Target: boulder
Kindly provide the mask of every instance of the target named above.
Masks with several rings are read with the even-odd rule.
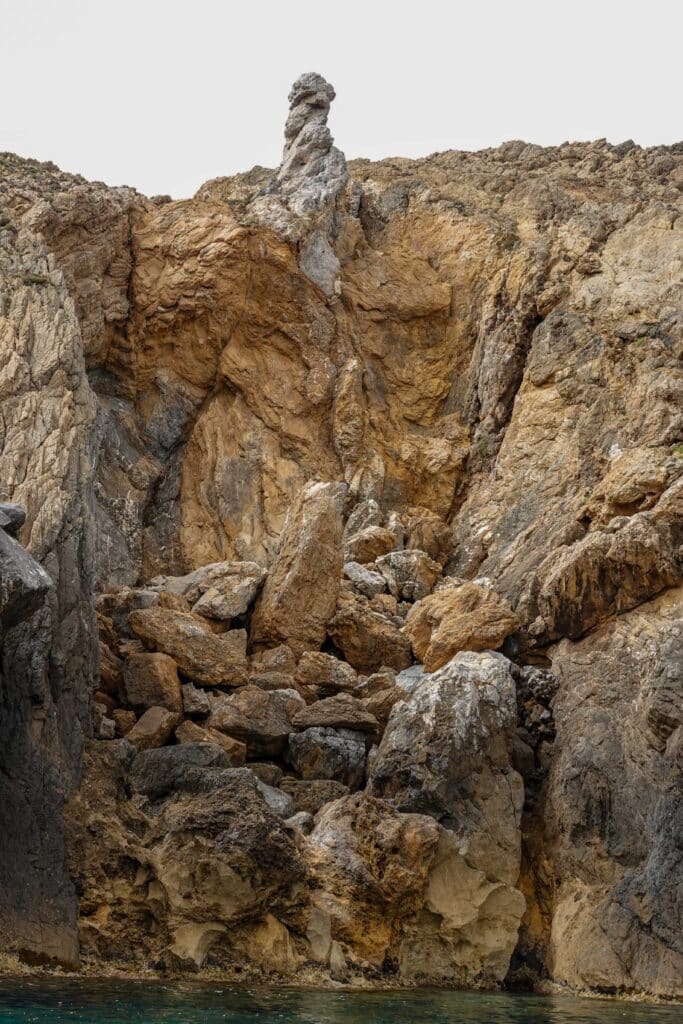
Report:
[[[507,660],[501,654],[462,652],[436,673],[426,674],[409,696],[395,704],[369,773],[368,790],[403,811],[432,815],[466,844],[470,865],[507,884],[515,885],[519,872],[521,844],[520,820],[524,794],[522,779],[512,767],[510,754],[517,718],[515,686]]]
[[[446,586],[416,603],[407,616],[404,633],[410,640],[415,656],[430,673],[443,666],[459,651],[496,650],[517,626],[517,619],[505,601],[493,591],[476,583],[465,582],[458,585]]]
[[[416,550],[393,551],[377,559],[376,564],[380,574],[384,577],[389,591],[397,600],[418,601],[429,594],[441,573],[441,565],[430,558],[424,551]]]
[[[384,576],[381,572],[372,571],[374,570],[357,562],[346,562],[344,565],[344,576],[353,583],[355,590],[359,593],[369,598],[382,593],[386,590],[387,582]]]
[[[344,541],[368,527],[378,526],[382,526],[382,513],[380,508],[378,502],[373,499],[365,499],[356,503],[350,513],[344,529]]]
[[[311,727],[302,732],[290,734],[286,760],[304,780],[324,779],[337,780],[349,786],[353,790],[358,789],[363,783],[366,759],[366,738],[364,733],[350,730],[319,727]]]
[[[254,562],[223,562],[209,567],[207,572],[200,581],[193,582],[183,594],[190,603],[193,611],[208,618],[227,621],[244,614],[255,600],[267,575],[267,571]]]
[[[116,708],[111,713],[111,717],[115,724],[115,732],[118,737],[124,737],[132,729],[136,722],[137,718],[135,712],[126,709]]]
[[[96,599],[96,607],[99,617],[104,616],[110,620],[117,638],[132,639],[136,636],[129,622],[129,615],[135,610],[151,608],[159,604],[159,592],[146,588],[136,588],[125,586],[119,586],[98,595]]]
[[[280,818],[285,819],[289,819],[293,815],[295,810],[293,800],[285,791],[267,784],[257,776],[257,786],[271,810]]]
[[[249,762],[249,769],[263,782],[269,786],[274,787],[278,786],[283,777],[283,771],[278,765],[267,762]]]
[[[306,812],[314,816],[325,804],[338,799],[349,794],[349,787],[343,783],[332,779],[310,779],[300,780],[289,777],[285,777],[280,783],[280,788],[292,798],[294,805],[295,812]]]
[[[186,720],[176,728],[175,735],[177,742],[181,744],[194,743],[208,743],[219,746],[225,751],[230,767],[239,767],[244,765],[246,760],[246,745],[235,739],[215,729],[205,728],[192,721]]]
[[[4,502],[0,502],[0,528],[10,536],[16,539],[26,519],[26,511],[19,505],[14,503]]]
[[[400,671],[412,663],[410,641],[388,617],[372,609],[365,598],[358,595],[341,593],[335,614],[328,627],[329,635],[349,663],[358,671],[373,672],[385,665]]]
[[[298,729],[306,729],[312,727],[327,727],[349,729],[361,732],[376,733],[379,727],[378,721],[367,707],[367,702],[363,702],[347,693],[338,693],[307,706],[296,712],[292,718],[292,724]]]
[[[299,661],[296,671],[296,682],[303,686],[318,688],[323,691],[333,692],[353,690],[357,682],[357,674],[351,665],[331,655],[321,652],[305,652]]]
[[[121,693],[123,682],[123,670],[124,662],[107,644],[99,640],[99,684],[101,689],[113,696],[117,696]]]
[[[292,717],[305,703],[296,690],[268,691],[249,685],[230,695],[222,695],[214,698],[211,713],[207,722],[209,728],[216,729],[247,744],[248,758],[279,756],[285,750],[289,734],[293,731]]]
[[[253,775],[248,769],[207,769],[215,772],[220,784],[204,793],[199,801],[191,792],[180,792],[166,805],[150,838],[149,860],[153,866],[155,877],[163,888],[166,913],[175,925],[190,921],[208,921],[234,927],[242,922],[262,919],[276,908],[282,913],[295,906],[305,873],[295,843],[281,818],[270,808]]]
[[[241,686],[247,683],[246,634],[245,630],[233,630],[217,635],[212,633],[206,621],[194,614],[159,608],[149,608],[132,612],[130,616],[131,629],[148,645],[173,658],[181,672],[192,680],[206,686],[219,685]]]
[[[162,707],[151,707],[139,718],[135,724],[126,734],[126,738],[137,750],[141,751],[161,747],[168,742],[180,718],[178,714]]]
[[[398,812],[382,801],[361,793],[340,799],[319,812],[307,846],[307,862],[317,891],[307,933],[318,958],[329,957],[335,942],[381,971],[387,961],[395,962],[400,980],[411,983],[459,985],[463,987],[500,985],[507,971],[524,905],[523,896],[509,885],[490,879],[484,871],[472,868],[454,836],[427,816]]]
[[[164,707],[173,712],[181,712],[183,708],[181,686],[175,661],[165,653],[146,653],[128,656],[124,665],[124,684],[127,703],[135,710],[142,710],[156,706]]]
[[[291,506],[281,537],[279,551],[255,608],[251,625],[251,636],[253,645],[286,642],[298,656],[306,650],[319,648],[325,638],[326,626],[334,611],[337,597],[342,566],[342,512],[346,490],[345,485],[334,483],[309,483],[301,491]]]
[[[191,717],[204,718],[210,713],[210,702],[208,694],[205,690],[190,683],[184,683],[181,688],[183,708],[184,714]]]
[[[160,799],[174,790],[189,786],[195,778],[195,772],[211,769],[229,769],[229,758],[219,745],[203,743],[189,743],[141,752],[134,759],[130,768],[129,777],[133,792],[146,796],[152,800]]]
[[[344,542],[344,563],[356,563],[365,564],[373,562],[379,557],[393,550],[396,545],[396,538],[394,533],[390,530],[377,525],[371,525],[346,538]]]

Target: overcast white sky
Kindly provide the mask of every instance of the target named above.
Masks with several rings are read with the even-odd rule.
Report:
[[[329,121],[337,143],[349,157],[418,156],[449,148],[479,149],[516,137],[541,144],[605,137],[615,143],[631,137],[641,145],[675,142],[683,136],[680,2],[673,0],[538,0],[341,0],[337,3],[303,0],[0,0],[0,149],[55,162],[64,169],[112,184],[130,184],[149,194],[191,195],[207,178],[279,162],[289,86],[302,71],[315,70],[327,77],[338,91]]]

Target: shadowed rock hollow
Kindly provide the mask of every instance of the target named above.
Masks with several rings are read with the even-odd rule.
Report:
[[[421,160],[345,161],[326,124],[334,89],[319,75],[306,73],[292,86],[282,165],[209,182],[190,200],[147,199],[129,188],[108,188],[8,154],[0,156],[0,639],[1,948],[11,954],[104,969],[179,973],[215,970],[227,977],[481,986],[555,981],[578,990],[683,995],[681,800],[683,472],[682,148],[572,142],[549,150],[515,141],[480,153],[445,152]]]

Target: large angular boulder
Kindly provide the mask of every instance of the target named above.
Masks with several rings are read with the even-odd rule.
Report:
[[[171,737],[180,717],[178,714],[163,707],[149,707],[126,734],[126,738],[137,750],[142,751],[163,746]],[[112,733],[110,738],[114,738]]]
[[[289,734],[293,731],[292,718],[304,705],[304,701],[296,691],[290,690],[268,691],[249,685],[230,695],[222,695],[214,699],[207,725],[210,729],[215,729],[245,743],[249,758],[278,756],[285,750]]]
[[[380,969],[389,961],[395,964],[399,980],[407,982],[456,984],[462,986],[498,985],[506,975],[525,901],[518,891],[471,865],[455,837],[425,815],[400,813],[382,801],[361,793],[339,800],[320,811],[306,848],[308,865],[314,882],[313,907],[307,933],[318,958],[331,957],[333,942],[343,943],[348,955]]]
[[[517,718],[515,685],[506,658],[489,653],[462,652],[436,673],[425,675],[406,699],[395,704],[369,774],[369,791],[382,797],[402,811],[430,814],[455,834],[460,842],[466,845],[471,866],[486,871],[489,876],[514,886],[519,872],[521,843],[520,823],[524,792],[522,780],[511,764],[511,746]]]
[[[314,687],[330,693],[353,690],[357,682],[357,674],[352,666],[338,658],[323,652],[305,652],[300,659],[296,669],[296,680],[301,686]]]
[[[292,718],[292,723],[298,730],[313,727],[326,727],[350,729],[362,732],[375,733],[379,730],[379,722],[362,701],[346,693],[340,693],[315,702],[296,712]]]
[[[206,686],[219,685],[241,686],[247,683],[246,634],[245,630],[233,630],[220,634],[214,634],[205,619],[195,614],[163,608],[153,607],[132,611],[129,621],[132,629],[147,645],[172,657],[181,672],[192,680]]]
[[[517,625],[517,619],[505,601],[492,590],[473,582],[466,582],[458,585],[447,586],[417,602],[407,615],[405,633],[410,640],[415,657],[431,672],[440,668],[460,651],[497,650]]]
[[[363,672],[373,672],[385,665],[400,671],[411,664],[410,641],[390,618],[371,608],[366,598],[356,594],[341,593],[334,616],[328,626],[329,635],[349,663],[357,670]]]
[[[301,732],[290,735],[287,753],[287,760],[294,770],[305,780],[324,779],[336,780],[343,783],[353,790],[357,789],[362,785],[365,773],[366,757],[366,737],[364,733],[352,730],[317,727],[311,727]]]
[[[271,809],[254,776],[248,769],[234,769],[217,773],[221,783],[197,799],[190,793],[179,793],[168,802],[150,839],[149,857],[156,878],[163,888],[169,922],[176,928],[186,923],[209,922],[225,926],[248,920],[257,920],[272,912],[284,912],[302,898],[296,893],[305,877],[295,843],[279,816]]]
[[[244,765],[246,760],[246,744],[239,741],[215,729],[205,728],[190,720],[185,720],[175,730],[176,741],[181,744],[194,743],[208,743],[219,746],[225,751],[231,767],[239,767]]]
[[[378,525],[369,525],[352,535],[346,537],[344,544],[344,562],[365,564],[373,562],[379,557],[393,550],[396,545],[396,537],[392,531]]]
[[[228,561],[209,566],[200,579],[196,579],[196,574],[190,574],[194,579],[182,594],[191,605],[193,611],[208,618],[223,621],[229,621],[245,613],[255,600],[267,575],[267,571],[255,562]]]
[[[137,710],[143,710],[156,706],[164,707],[173,712],[181,712],[183,708],[181,687],[176,664],[170,656],[160,653],[145,653],[130,655],[125,661],[123,673],[126,698],[128,705]]]
[[[429,594],[441,573],[441,565],[433,560],[424,551],[414,550],[393,551],[377,559],[377,568],[386,581],[390,593],[399,600],[408,601],[418,601]]]
[[[230,767],[229,758],[220,746],[201,742],[164,747],[139,753],[132,762],[129,773],[130,782],[133,793],[141,794],[153,800],[157,800],[178,789],[190,788],[196,780],[196,773],[212,769],[226,769]]]
[[[256,606],[251,623],[252,644],[272,645],[285,642],[298,655],[309,649],[318,649],[324,640],[327,624],[335,609],[342,566],[343,505],[346,489],[344,484],[314,482],[306,485],[292,504],[281,537],[279,551]]]

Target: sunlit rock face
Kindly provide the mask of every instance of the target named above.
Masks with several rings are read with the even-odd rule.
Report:
[[[7,154],[0,157],[0,595],[2,605],[0,943],[3,952],[80,964],[89,971],[220,972],[225,978],[487,986],[547,978],[576,989],[671,996],[681,994],[679,595],[682,551],[681,162],[680,148],[584,143],[545,149],[515,141],[483,153],[442,153],[421,160],[345,161],[326,124],[335,90],[320,75],[303,74],[292,87],[281,166],[208,182],[193,199],[174,202],[95,184]]]

